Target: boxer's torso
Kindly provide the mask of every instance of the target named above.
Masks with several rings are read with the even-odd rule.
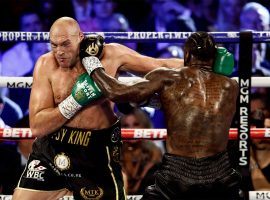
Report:
[[[213,155],[226,149],[230,125],[236,109],[236,101],[238,90],[232,80],[226,77],[194,68],[184,68],[176,79],[174,75],[175,82],[172,86],[165,88],[161,94],[161,99],[164,109],[167,121],[168,135],[167,142],[168,148],[168,152],[177,155],[195,157],[203,157]]]
[[[116,116],[113,111],[111,102],[105,98],[101,98],[101,99],[95,102],[91,103],[87,106],[82,108],[65,126],[80,128],[89,129],[100,129],[110,127],[116,120]],[[53,98],[56,106],[71,94],[72,88],[78,76],[86,72],[81,64],[77,64],[77,66],[72,68],[60,68],[57,63],[53,58],[52,54],[47,54],[48,61],[44,67],[47,67],[49,71],[49,76],[48,78],[50,82],[53,93]],[[107,73],[112,76],[116,75],[117,66],[113,66],[114,63],[105,58],[102,63]]]

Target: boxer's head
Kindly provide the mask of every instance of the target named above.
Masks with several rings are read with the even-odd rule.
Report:
[[[50,40],[52,51],[60,67],[64,67],[67,68],[75,66],[78,61],[79,63],[79,59],[80,43],[84,37],[84,36],[77,22],[77,21],[72,18],[68,17],[61,17],[52,24],[50,31]]]
[[[184,46],[184,60],[185,66],[189,66],[193,61],[212,62],[215,58],[217,46],[212,36],[205,32],[195,32],[188,38]]]

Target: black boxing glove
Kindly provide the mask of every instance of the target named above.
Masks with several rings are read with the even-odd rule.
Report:
[[[81,41],[80,46],[80,51],[79,55],[82,63],[86,70],[89,75],[91,75],[91,74],[95,69],[100,67],[103,68],[102,63],[101,65],[100,59],[102,56],[103,55],[104,41],[103,37],[100,35],[92,35],[85,36],[83,40]]]
[[[91,34],[84,37],[80,44],[80,51],[79,55],[81,60],[85,57],[94,56],[100,59],[101,59],[105,42],[104,43],[104,38],[100,35]]]

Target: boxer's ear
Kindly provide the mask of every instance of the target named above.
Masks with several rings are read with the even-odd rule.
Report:
[[[187,51],[185,51],[184,56],[184,66],[188,66],[190,62],[191,56],[189,52]]]
[[[85,36],[84,35],[82,31],[79,32],[80,43],[82,41]]]

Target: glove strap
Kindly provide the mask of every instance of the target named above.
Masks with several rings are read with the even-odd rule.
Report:
[[[80,110],[82,106],[76,101],[72,95],[69,96],[58,105],[60,111],[63,116],[68,119],[72,118],[75,114],[76,112]]]
[[[95,69],[99,68],[103,68],[103,67],[100,61],[97,57],[93,56],[87,56],[89,57],[85,57],[82,59],[82,63],[86,70],[89,75],[91,75],[91,74]]]

